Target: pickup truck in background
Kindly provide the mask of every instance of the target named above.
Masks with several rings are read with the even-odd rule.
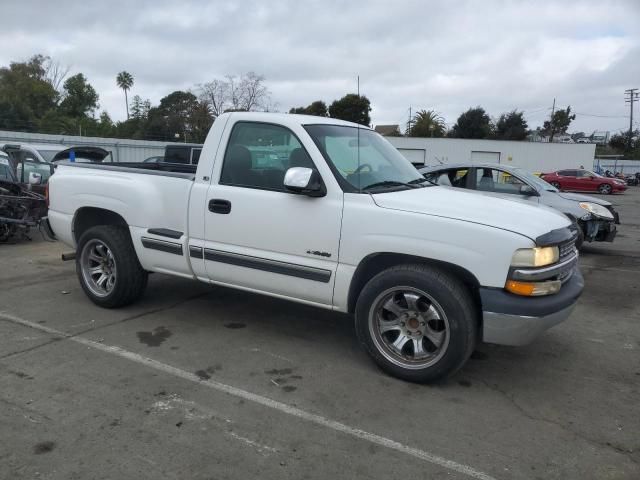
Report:
[[[217,118],[205,142],[198,165],[164,163],[60,164],[49,182],[49,222],[55,236],[75,249],[76,268],[81,286],[95,304],[109,308],[131,304],[144,293],[149,272],[158,272],[268,295],[354,315],[358,337],[375,362],[390,374],[410,381],[427,382],[446,377],[462,367],[479,341],[508,345],[523,345],[568,317],[583,289],[583,279],[577,267],[578,256],[569,218],[549,209],[437,186],[425,179],[395,148],[370,128],[334,119],[298,115],[233,112]]]

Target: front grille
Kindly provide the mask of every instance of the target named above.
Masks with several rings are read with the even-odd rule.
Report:
[[[565,242],[559,245],[559,260],[561,261],[570,257],[575,254],[575,238]]]

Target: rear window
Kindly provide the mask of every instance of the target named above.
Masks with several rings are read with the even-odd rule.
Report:
[[[170,163],[181,163],[186,164],[190,163],[190,157],[191,149],[190,147],[176,146],[167,146],[165,150],[165,157],[164,161]]]

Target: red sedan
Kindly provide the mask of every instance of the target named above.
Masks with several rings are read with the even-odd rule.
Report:
[[[582,169],[562,170],[550,173],[541,174],[542,179],[549,183],[560,190],[566,191],[589,192],[598,192],[604,194],[621,193],[627,189],[627,185],[625,181],[619,179],[604,177],[590,171]]]

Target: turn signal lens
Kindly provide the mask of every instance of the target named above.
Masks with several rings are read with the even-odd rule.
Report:
[[[556,245],[552,247],[539,247],[516,250],[512,258],[511,266],[518,267],[539,267],[552,264],[558,261],[559,257],[559,249]]]
[[[511,293],[523,296],[542,296],[557,293],[561,287],[561,282],[557,280],[541,282],[521,282],[512,280],[508,280],[505,285],[505,289]]]

